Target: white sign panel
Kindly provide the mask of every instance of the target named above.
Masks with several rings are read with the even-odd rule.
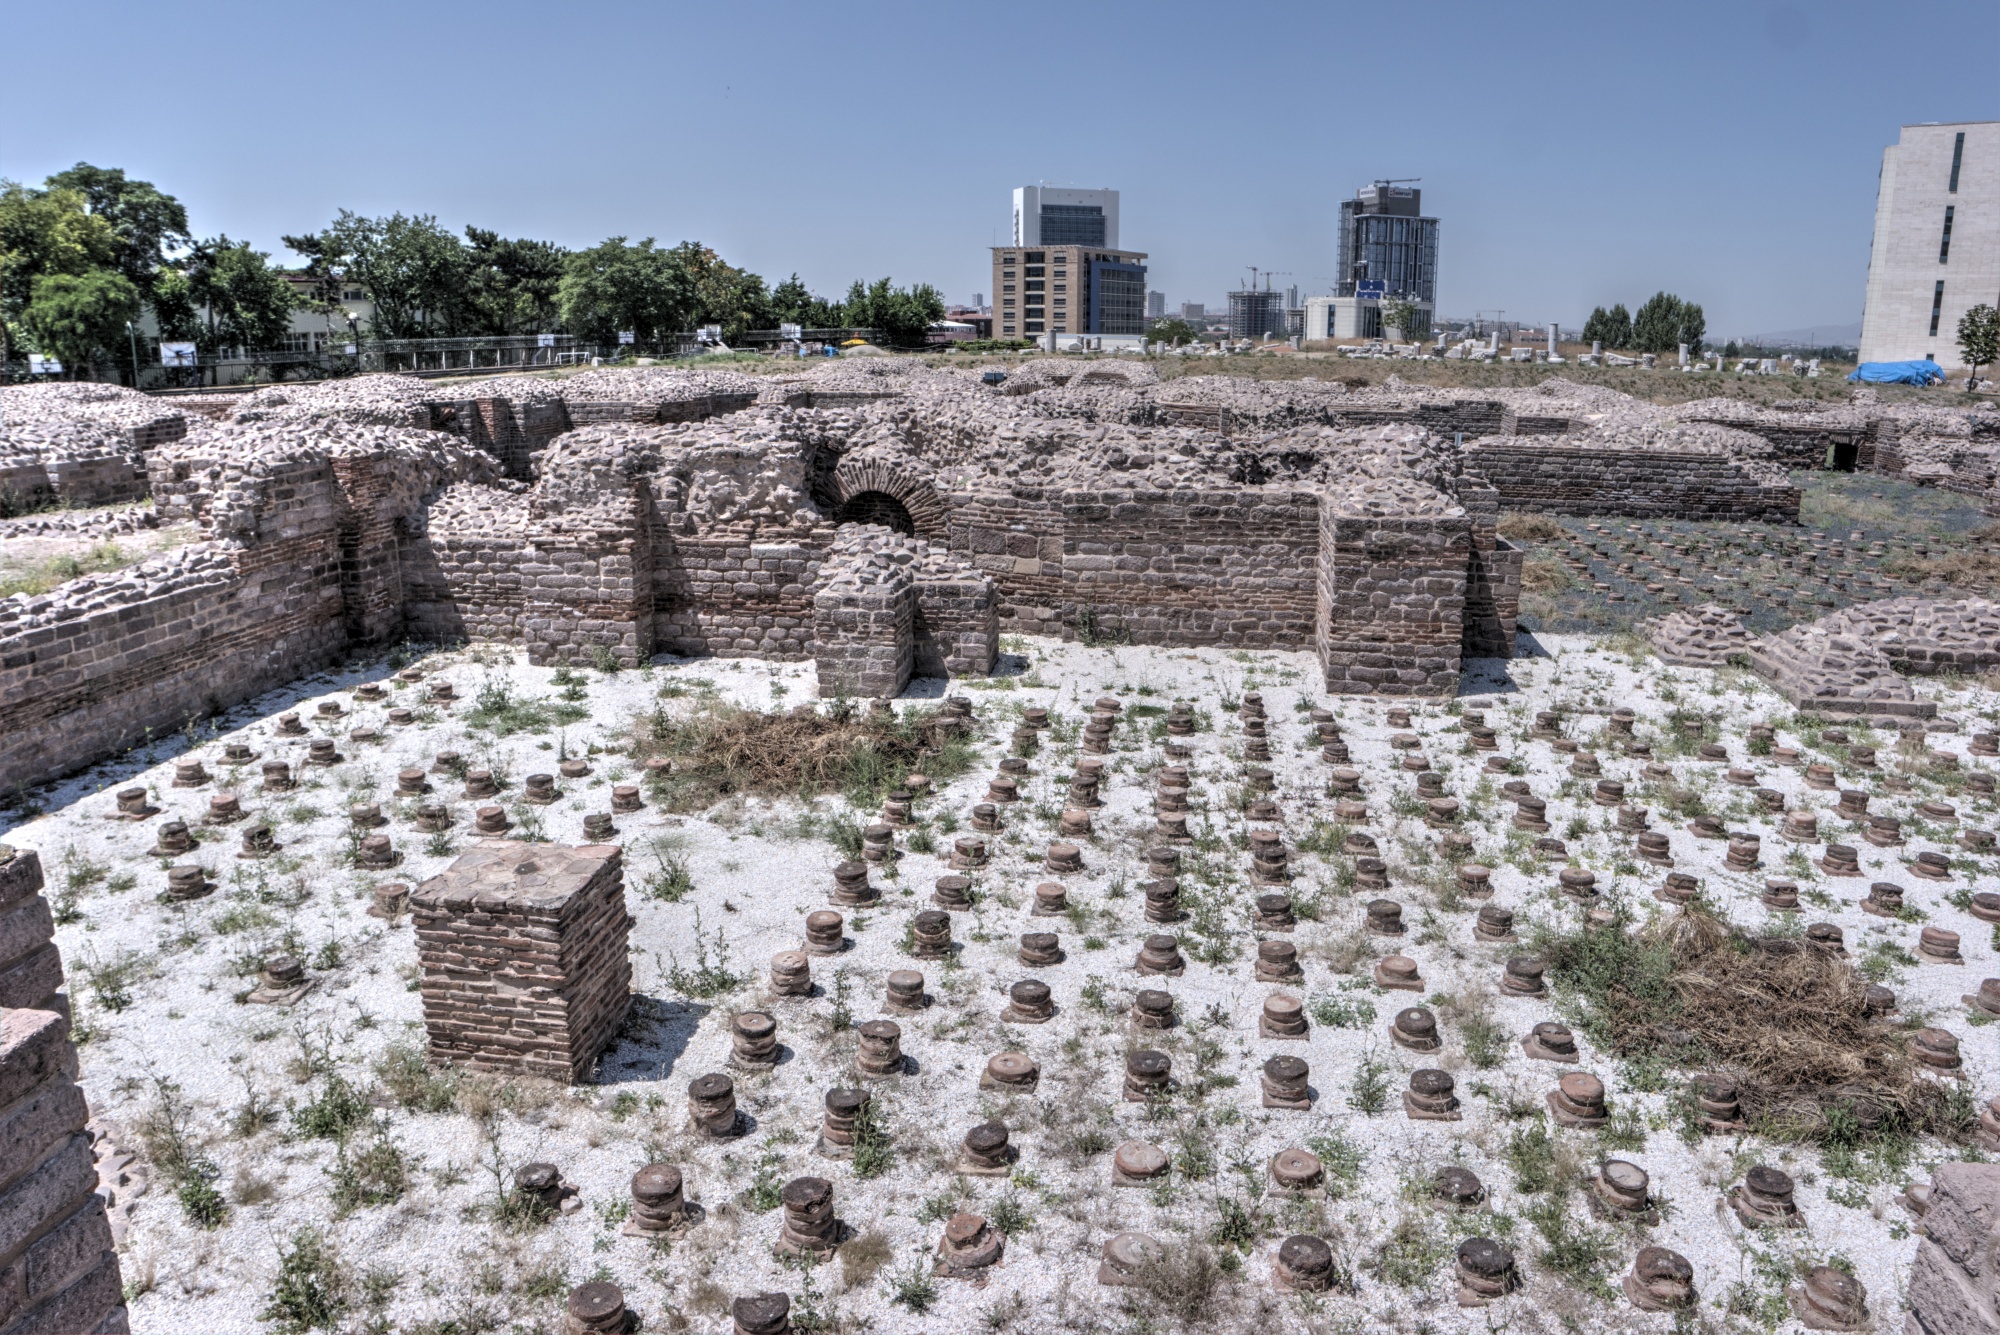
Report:
[[[636,341],[636,336],[635,331],[620,331],[617,336],[617,340],[620,345],[633,345]]]
[[[63,370],[62,364],[55,358],[30,353],[28,360],[31,374],[60,374]]]
[[[802,340],[802,326],[794,323],[783,323],[778,327],[782,339],[795,342]]]
[[[173,368],[191,368],[197,365],[197,345],[193,342],[161,342],[160,349],[162,366]]]
[[[537,335],[537,347],[550,348],[555,347],[556,336],[551,333],[543,333]]]

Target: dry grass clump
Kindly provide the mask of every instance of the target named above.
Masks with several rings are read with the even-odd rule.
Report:
[[[1626,920],[1540,941],[1551,978],[1568,996],[1578,1022],[1594,1039],[1624,1056],[1653,1058],[1734,1077],[1745,1116],[1763,1134],[1818,1141],[1850,1133],[1856,1122],[1865,1130],[1956,1135],[1962,1128],[1961,1100],[1941,1082],[1927,1077],[1905,1046],[1910,1031],[1863,1015],[1866,982],[1849,962],[1791,938],[1755,938],[1705,912],[1687,911],[1632,933]]]
[[[1882,564],[1884,569],[1906,578],[1937,579],[1959,588],[1984,589],[2000,582],[2000,552],[1989,546],[1989,538],[1944,555],[1921,558],[1906,554],[1891,557]],[[1968,537],[1979,539],[1988,529]]]
[[[940,785],[967,771],[977,758],[969,739],[932,709],[909,710],[897,717],[857,713],[849,702],[839,702],[824,713],[807,706],[772,714],[709,700],[676,718],[663,707],[636,722],[631,731],[635,759],[666,758],[671,765],[652,779],[657,799],[673,811],[700,810],[733,795],[814,797],[841,791],[857,806],[871,805],[915,771],[925,773]]]
[[[1555,541],[1564,536],[1565,530],[1559,522],[1547,515],[1517,512],[1505,512],[1500,517],[1496,526],[1499,535],[1512,541],[1547,542]]]

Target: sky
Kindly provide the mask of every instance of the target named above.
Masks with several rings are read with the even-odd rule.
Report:
[[[1970,3],[1463,4],[925,3],[598,4],[351,0],[338,6],[104,1],[10,11],[8,75],[0,87],[0,176],[31,183],[79,161],[123,168],[182,199],[197,233],[250,240],[293,264],[279,237],[319,229],[339,211],[416,213],[581,247],[614,235],[698,240],[774,283],[793,272],[828,296],[857,278],[932,282],[954,303],[990,289],[990,245],[1007,240],[1012,188],[1037,183],[1120,189],[1122,245],[1149,253],[1150,288],[1215,305],[1256,266],[1308,294],[1330,288],[1339,201],[1374,178],[1419,178],[1426,213],[1440,218],[1440,310],[1578,325],[1593,307],[1669,291],[1705,306],[1711,338],[1859,322],[1882,150],[1907,122],[2000,119],[2000,4]]]

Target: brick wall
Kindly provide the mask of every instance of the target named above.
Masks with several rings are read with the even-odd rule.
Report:
[[[1765,486],[1725,454],[1660,450],[1619,450],[1512,442],[1510,438],[1489,438],[1467,445],[1465,466],[1488,479],[1499,492],[1502,507],[1579,515],[1659,516],[1694,519],[1758,518],[1797,521],[1800,491],[1785,485]]]
[[[907,568],[890,564],[872,552],[833,555],[823,566],[821,584],[813,599],[813,647],[820,697],[895,698],[909,682],[915,660],[915,585]]]
[[[409,905],[417,939],[430,1060],[571,1082],[587,1078],[598,1056],[623,1022],[630,1005],[631,972],[626,945],[631,920],[624,898],[621,849],[606,844],[572,848],[551,844],[485,839],[411,894]]]
[[[77,1055],[69,1039],[66,1005],[49,989],[51,974],[39,970],[30,981],[17,966],[0,975],[0,1331],[10,1335],[57,1332],[124,1332],[128,1329],[119,1262],[97,1182],[85,1098],[77,1083]],[[43,876],[37,855],[0,846],[0,956],[34,959],[53,955],[52,921],[42,893]],[[60,984],[60,961],[53,961],[53,983]]]
[[[1456,691],[1464,648],[1468,577],[1473,550],[1473,521],[1466,515],[1381,517],[1343,513],[1340,507],[1328,503],[1320,512],[1319,601],[1316,647],[1330,694],[1449,695]]]

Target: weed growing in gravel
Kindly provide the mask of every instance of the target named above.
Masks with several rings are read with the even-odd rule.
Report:
[[[279,1272],[267,1304],[259,1318],[272,1324],[278,1335],[302,1335],[309,1330],[333,1330],[349,1306],[346,1276],[329,1241],[316,1229],[303,1229],[294,1234],[289,1243],[280,1245]]]
[[[918,1315],[925,1313],[937,1302],[938,1290],[927,1259],[919,1257],[908,1267],[891,1278],[888,1285],[890,1303],[901,1306]]]
[[[700,912],[697,908],[694,925],[695,961],[693,969],[684,967],[676,956],[666,974],[669,985],[684,996],[706,999],[729,992],[743,985],[748,979],[731,971],[728,945],[719,927],[714,933],[712,943],[702,930]]]
[[[1387,1105],[1389,1090],[1389,1065],[1378,1056],[1370,1054],[1363,1057],[1357,1065],[1348,1098],[1349,1107],[1370,1117],[1380,1113]]]

